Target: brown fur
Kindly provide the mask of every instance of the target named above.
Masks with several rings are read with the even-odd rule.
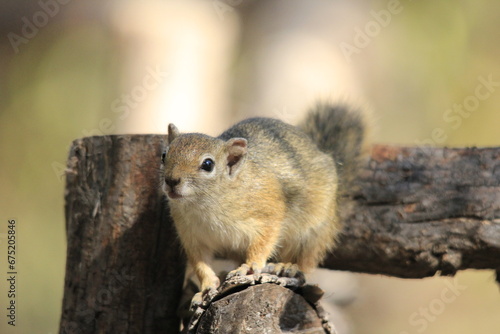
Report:
[[[249,265],[255,270],[262,269],[268,260],[296,263],[300,269],[307,272],[315,268],[327,252],[333,247],[340,228],[336,213],[337,193],[337,170],[334,158],[336,153],[341,156],[356,159],[360,152],[356,147],[363,140],[351,134],[364,131],[360,121],[345,122],[345,117],[358,117],[343,113],[336,115],[334,109],[317,111],[330,122],[337,121],[340,126],[347,125],[351,127],[350,131],[339,131],[350,134],[344,138],[334,138],[336,133],[317,133],[318,138],[330,140],[355,140],[354,144],[347,143],[341,147],[354,148],[357,152],[334,152],[323,153],[327,147],[321,143],[321,151],[312,139],[297,128],[274,119],[256,118],[240,122],[216,138],[198,134],[180,134],[173,124],[169,126],[168,145],[164,166],[164,191],[168,194],[171,211],[180,239],[192,266],[201,283],[202,290],[217,287],[218,280],[209,263],[214,254],[218,254]],[[201,168],[205,159],[210,159],[216,164],[212,172]],[[314,127],[307,126],[305,131],[319,132],[323,131],[317,123]],[[303,124],[312,124],[310,119]]]

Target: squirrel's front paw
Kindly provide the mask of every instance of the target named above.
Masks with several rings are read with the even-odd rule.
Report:
[[[243,264],[239,267],[231,271],[227,274],[226,279],[230,279],[237,276],[244,276],[250,273],[251,271],[250,267],[246,264]]]
[[[205,301],[210,302],[217,293],[217,289],[212,288],[208,288],[203,291],[196,293],[193,297],[191,301],[190,310],[195,310],[198,306],[202,306],[203,302]]]
[[[269,263],[263,268],[262,272],[271,274],[283,277],[301,278],[305,278],[303,272],[299,270],[299,268],[297,264],[287,263]]]
[[[249,267],[249,265],[245,263],[236,269],[231,271],[227,274],[226,279],[230,279],[236,276],[243,276],[255,274],[260,274],[262,270],[261,266],[257,265],[257,263],[253,263]]]
[[[203,298],[203,293],[201,292],[197,292],[193,297],[191,301],[190,310],[194,310],[195,309],[202,304]]]

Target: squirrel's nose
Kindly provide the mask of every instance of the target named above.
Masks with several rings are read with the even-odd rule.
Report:
[[[165,182],[169,187],[173,189],[174,187],[180,183],[180,179],[179,178],[175,179],[169,178],[165,178]]]

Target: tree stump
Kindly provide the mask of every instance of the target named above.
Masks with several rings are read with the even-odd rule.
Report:
[[[63,306],[60,333],[177,333],[179,326],[176,310],[180,299],[185,263],[168,210],[166,200],[160,190],[159,162],[164,143],[162,135],[119,135],[85,138],[74,141],[70,151],[66,176],[65,209],[68,246]],[[500,148],[477,149],[413,148],[374,146],[371,157],[362,171],[355,187],[340,201],[340,214],[345,225],[338,247],[324,262],[326,268],[413,278],[432,276],[436,274],[454,275],[459,269],[496,269],[498,281],[500,266]],[[253,286],[247,288],[249,296],[258,296],[262,302],[274,305],[279,297],[257,291],[270,288]],[[252,311],[239,307],[242,321]],[[224,319],[220,311],[214,310],[214,319]]]
[[[141,135],[129,136],[114,136],[90,137],[74,141],[70,151],[66,176],[65,207],[67,238],[67,259],[63,306],[60,328],[60,333],[177,333],[179,326],[179,320],[176,315],[177,304],[182,291],[185,263],[168,210],[165,199],[160,193],[159,182],[159,158],[162,152],[163,136]]]

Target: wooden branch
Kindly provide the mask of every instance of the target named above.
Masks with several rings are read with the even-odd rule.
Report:
[[[144,333],[177,332],[179,323],[175,313],[180,297],[185,261],[182,256],[164,198],[160,192],[159,159],[163,145],[163,135],[121,135],[85,138],[74,141],[69,155],[65,201],[68,248],[61,329],[61,333],[131,332]],[[500,270],[500,148],[466,149],[406,148],[375,146],[370,159],[348,197],[340,201],[340,214],[345,226],[337,249],[326,259],[324,266],[328,268],[415,278],[430,276],[438,272],[451,276],[458,270],[471,268]]]
[[[341,214],[345,227],[337,249],[325,260],[324,267],[328,268],[409,278],[420,278],[434,275],[439,272],[443,275],[453,275],[460,269],[493,269],[497,271],[497,281],[500,268],[500,148],[470,148],[460,149],[438,148],[413,148],[374,146],[370,160],[360,175],[357,186],[350,195],[354,202],[347,200],[342,203]]]

